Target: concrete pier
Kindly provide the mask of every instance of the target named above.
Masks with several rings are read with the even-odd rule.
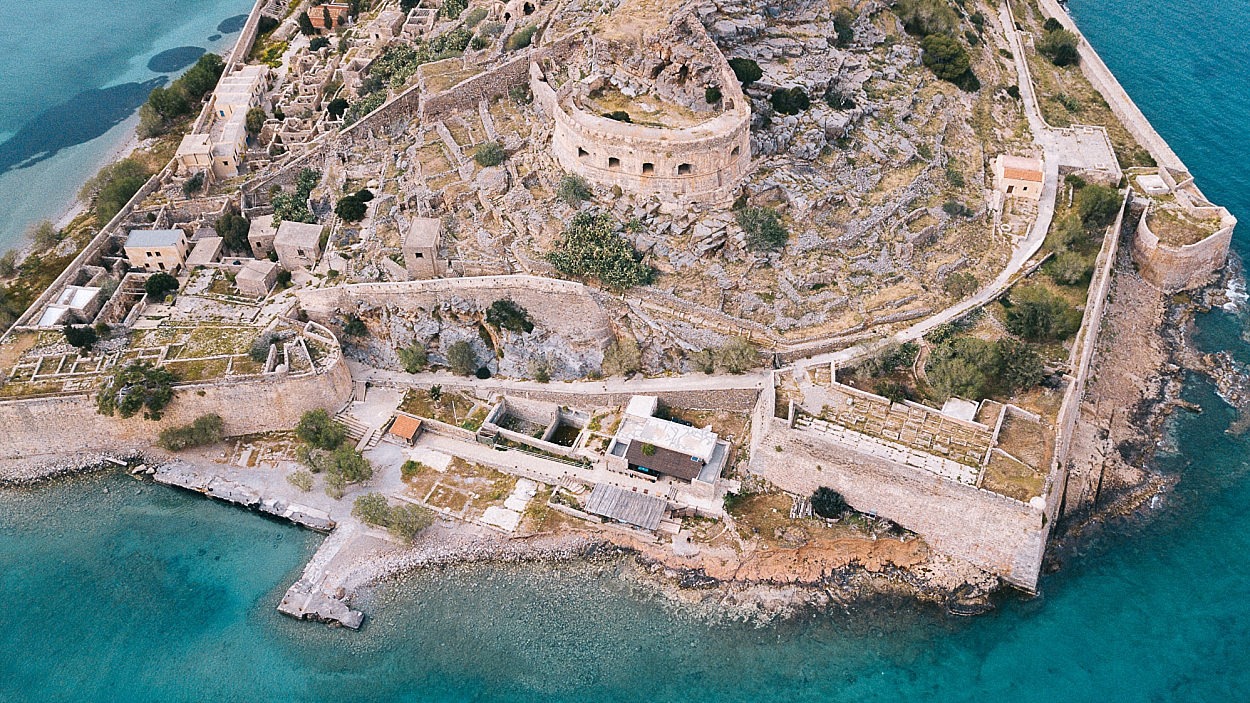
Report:
[[[201,493],[213,498],[245,507],[289,521],[306,528],[329,533],[337,525],[325,511],[289,502],[279,498],[265,498],[254,490],[244,485],[204,471],[189,465],[175,462],[155,468],[151,475],[155,482]]]

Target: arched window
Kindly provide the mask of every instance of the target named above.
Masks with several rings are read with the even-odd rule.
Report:
[[[619,168],[621,164],[620,159],[616,157],[609,157],[608,162],[608,168]]]
[[[648,162],[644,162],[642,165],[642,173],[645,175],[653,174],[655,172],[655,168],[654,163]]]
[[[693,170],[693,166],[688,163],[683,163],[678,165],[677,170],[677,175],[688,175],[692,174]]]

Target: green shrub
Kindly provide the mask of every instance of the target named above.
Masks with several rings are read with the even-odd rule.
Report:
[[[906,32],[911,35],[924,37],[929,35],[952,34],[959,25],[959,19],[946,0],[896,0],[892,9],[899,18]]]
[[[474,27],[484,19],[488,15],[488,11],[484,8],[478,7],[474,7],[465,17],[465,26],[470,28]]]
[[[810,501],[813,512],[818,516],[829,519],[837,519],[843,516],[850,508],[842,495],[831,488],[822,486],[816,489],[811,496]]]
[[[741,374],[759,365],[759,353],[755,346],[742,337],[734,337],[719,348],[716,352],[715,357],[720,366],[730,373],[735,374]]]
[[[966,272],[956,272],[949,274],[943,283],[943,287],[946,293],[954,298],[961,299],[970,296],[978,290],[979,284],[977,280],[973,274]]]
[[[1009,337],[1004,337],[995,342],[996,374],[996,382],[1008,392],[1015,392],[1036,386],[1042,379],[1044,374],[1042,357],[1029,345]]]
[[[351,512],[353,516],[370,525],[385,527],[389,524],[390,507],[386,498],[382,493],[370,492],[356,498]]]
[[[426,369],[428,362],[428,354],[425,345],[415,340],[406,347],[397,350],[397,354],[402,368],[408,373],[420,373]]]
[[[556,189],[556,197],[573,207],[577,207],[582,202],[592,197],[592,191],[590,185],[583,177],[573,174],[566,174],[560,180]]]
[[[401,466],[401,477],[406,480],[413,478],[421,474],[427,468],[421,462],[409,459],[404,462]]]
[[[1091,184],[1080,189],[1075,196],[1075,204],[1081,220],[1086,227],[1102,229],[1108,227],[1115,220],[1121,205],[1121,197],[1117,191],[1109,187]]]
[[[329,37],[316,36],[309,41],[309,50],[313,52],[319,51],[321,49],[329,46],[330,42]]]
[[[264,109],[259,107],[253,107],[248,110],[245,116],[245,128],[248,134],[254,138],[259,135],[268,116]]]
[[[572,276],[596,278],[609,288],[620,290],[639,285],[645,285],[651,281],[652,269],[641,261],[641,257],[633,248],[616,230],[614,221],[608,213],[584,211],[576,213],[565,229],[562,237],[547,256],[548,261],[561,273]]]
[[[513,300],[505,298],[493,302],[486,311],[485,320],[488,324],[493,325],[498,328],[523,333],[529,333],[533,331],[534,325],[527,311]]]
[[[207,414],[197,417],[191,424],[168,428],[160,432],[158,443],[164,448],[175,452],[194,447],[214,444],[220,441],[223,435],[224,421],[222,417],[216,414]]]
[[[949,200],[943,204],[943,211],[947,214],[953,217],[968,217],[974,214],[972,210],[962,203],[955,200]]]
[[[606,112],[601,115],[605,118],[625,123],[632,123],[632,119],[629,114],[629,113],[623,110],[613,110],[615,111]]]
[[[491,167],[499,165],[507,158],[507,154],[502,145],[495,141],[491,141],[483,144],[477,147],[473,155],[473,159],[479,166],[486,167]]]
[[[205,181],[205,174],[201,171],[197,171],[182,184],[182,192],[185,197],[189,197],[198,192],[202,189]]]
[[[98,336],[95,330],[89,326],[77,326],[66,324],[63,328],[63,334],[66,342],[72,346],[81,350],[88,350],[98,341]]]
[[[690,361],[693,368],[706,374],[714,373],[716,367],[715,350],[708,348],[693,352],[690,356]]]
[[[97,410],[101,415],[112,416],[116,413],[123,418],[130,418],[142,411],[146,419],[159,420],[163,410],[174,397],[173,385],[177,380],[174,374],[163,368],[156,367],[147,362],[137,362],[118,369],[102,386],[97,396]]]
[[[1065,66],[1078,64],[1080,60],[1078,48],[1079,38],[1072,32],[1065,29],[1056,29],[1047,32],[1035,44],[1038,53],[1046,57],[1053,64],[1057,66]]]
[[[777,212],[773,208],[759,207],[745,207],[738,210],[736,214],[737,223],[744,231],[748,248],[757,251],[771,251],[783,247],[788,239],[788,231]]]
[[[332,419],[324,408],[304,412],[296,428],[296,435],[303,441],[315,448],[326,450],[334,450],[344,443],[347,438],[347,428]]]
[[[478,362],[472,346],[469,342],[462,340],[451,345],[447,351],[447,358],[450,369],[457,375],[466,376],[473,374],[478,369]]]
[[[366,335],[368,331],[365,322],[358,316],[353,314],[347,317],[343,326],[343,331],[344,335],[349,336],[358,337]]]
[[[718,86],[711,85],[705,89],[705,101],[709,104],[719,103],[722,98],[722,92]]]
[[[144,286],[147,297],[153,300],[161,300],[169,293],[177,291],[179,287],[178,280],[168,273],[159,272],[150,276],[145,282]]]
[[[605,376],[628,376],[637,373],[641,370],[641,350],[636,340],[631,337],[616,337],[605,350],[601,369]]]
[[[970,80],[975,81],[971,68],[971,61],[965,49],[957,39],[946,35],[934,34],[924,37],[921,42],[922,52],[922,63],[933,71],[934,75],[941,79],[954,83],[962,88],[970,84]]]
[[[391,508],[390,511],[388,528],[391,533],[400,538],[411,541],[432,524],[434,516],[432,512],[424,507],[408,503],[402,503]]]
[[[752,83],[758,80],[763,76],[763,72],[758,63],[751,59],[738,57],[728,59],[728,64],[733,71],[736,77],[744,86],[748,86]]]
[[[289,483],[303,492],[309,492],[313,486],[313,475],[307,470],[303,469],[299,469],[288,474],[286,478]]]
[[[250,230],[250,221],[238,213],[228,212],[215,221],[214,228],[218,236],[223,238],[225,246],[232,251],[241,252],[250,250],[250,244],[248,237]]]
[[[770,104],[776,112],[787,115],[796,115],[810,108],[810,98],[801,87],[779,88],[770,95]]]
[[[1066,301],[1038,284],[1017,288],[1009,297],[1006,313],[1006,328],[1012,333],[1029,340],[1061,340],[1073,334],[1080,326],[1081,314]]]
[[[335,207],[335,214],[346,222],[358,222],[364,218],[367,211],[367,205],[354,195],[349,195],[340,199]]]
[[[103,224],[111,220],[142,187],[152,174],[140,161],[130,158],[126,158],[104,167],[84,185],[80,193],[82,199],[89,200],[93,198],[98,221]]]
[[[444,0],[441,9],[443,15],[449,19],[455,19],[459,18],[468,5],[468,0]]]
[[[843,7],[838,9],[833,16],[833,24],[835,32],[835,41],[834,45],[839,48],[846,48],[854,41],[854,33],[852,25],[856,18],[855,13],[848,8]]]
[[[326,108],[329,119],[334,120],[341,119],[349,106],[348,101],[342,97],[335,97],[326,104]]]
[[[1079,253],[1068,251],[1059,254],[1050,260],[1047,265],[1047,273],[1057,282],[1064,285],[1077,285],[1086,282],[1092,272],[1092,263]]]
[[[528,47],[532,43],[534,35],[537,31],[537,27],[533,25],[528,25],[517,30],[506,40],[504,48],[509,51],[513,51]]]

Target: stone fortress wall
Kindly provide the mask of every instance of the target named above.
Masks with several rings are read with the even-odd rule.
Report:
[[[674,22],[670,31],[677,30],[690,41],[689,48],[716,66],[715,83],[722,93],[723,112],[691,127],[672,129],[623,122],[590,113],[577,103],[591,87],[584,81],[570,81],[557,90],[548,81],[539,62],[530,66],[530,83],[537,105],[554,120],[551,152],[562,168],[599,184],[642,195],[655,195],[685,203],[727,201],[750,170],[750,105],[730,67],[697,19],[687,13]]]
[[[146,420],[139,416],[127,419],[98,415],[94,397],[83,394],[20,400],[0,401],[0,425],[4,430],[4,440],[0,445],[0,464],[9,461],[37,462],[42,457],[52,458],[71,454],[110,451],[144,450],[152,446],[161,430],[189,423],[201,415],[215,413],[225,420],[224,433],[229,436],[290,429],[295,426],[304,412],[320,408],[334,414],[350,400],[352,393],[352,378],[341,353],[336,351],[332,358],[323,361],[316,371],[299,374],[272,373],[207,383],[177,385],[174,398],[159,421]]]

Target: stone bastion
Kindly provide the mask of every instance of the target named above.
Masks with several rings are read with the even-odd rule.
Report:
[[[584,107],[588,94],[608,80],[599,72],[587,79],[567,82],[556,90],[538,62],[530,65],[530,84],[536,103],[553,119],[552,154],[563,169],[606,187],[620,187],[624,192],[687,204],[728,201],[750,170],[750,105],[726,60],[695,18],[686,14],[675,21],[670,31],[678,30],[690,41],[684,48],[704,64],[715,68],[708,83],[721,91],[720,111],[695,124],[673,128],[629,123],[593,113]],[[665,91],[656,89],[654,93],[666,99]],[[675,62],[680,57],[662,60]]]
[[[224,432],[228,436],[290,429],[296,425],[304,412],[322,408],[333,414],[346,404],[352,395],[352,379],[333,333],[314,324],[306,332],[334,351],[318,361],[314,370],[301,373],[273,372],[204,383],[176,385],[174,398],[159,421],[144,420],[141,416],[124,419],[97,414],[94,396],[82,394],[0,401],[0,428],[4,429],[5,440],[0,444],[0,466],[12,463],[37,463],[71,457],[87,461],[92,452],[145,450],[153,446],[161,429],[184,425],[205,414],[218,414],[224,419]]]
[[[1148,225],[1152,211],[1162,204],[1149,200],[1132,238],[1132,256],[1144,280],[1167,292],[1175,292],[1199,287],[1210,283],[1224,267],[1237,219],[1226,208],[1209,203],[1186,174],[1179,182],[1168,168],[1160,168],[1158,174],[1169,191],[1165,196],[1176,200],[1168,206],[1188,216],[1213,223],[1211,234],[1199,240],[1183,244],[1168,244]]]

